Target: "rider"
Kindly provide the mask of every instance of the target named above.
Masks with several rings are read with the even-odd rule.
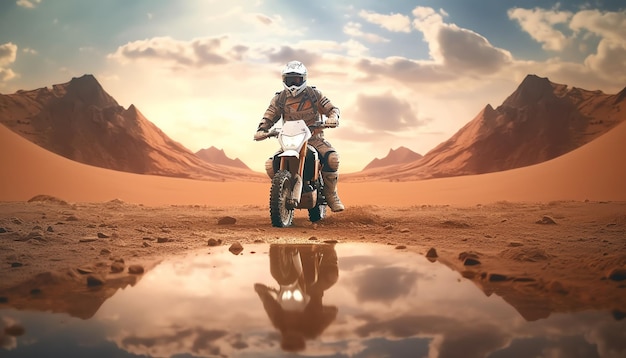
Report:
[[[307,69],[300,61],[289,61],[282,71],[282,78],[284,90],[275,94],[258,127],[254,140],[260,140],[265,139],[270,128],[282,117],[284,121],[303,120],[309,125],[313,125],[318,119],[320,113],[327,116],[325,123],[325,128],[335,128],[339,126],[339,116],[340,112],[321,91],[313,87],[307,86]],[[329,142],[324,139],[324,131],[320,132],[309,139],[309,143],[318,150],[322,159],[322,176],[324,183],[323,192],[329,206],[333,212],[344,211],[344,206],[337,194],[339,155]],[[273,168],[272,157],[266,162],[266,168]]]

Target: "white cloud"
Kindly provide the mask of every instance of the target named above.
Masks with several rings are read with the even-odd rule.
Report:
[[[580,77],[583,74],[610,79],[615,82],[626,82],[626,34],[626,11],[614,12],[604,12],[597,10],[582,10],[576,13],[536,8],[531,10],[516,8],[508,10],[509,18],[518,21],[524,30],[530,34],[532,38],[541,43],[544,49],[553,50],[563,50],[567,44],[573,43],[581,51],[588,52],[594,50],[589,47],[595,45],[590,39],[599,38],[595,52],[588,55],[583,64],[585,68],[579,65],[579,71],[576,77]],[[557,26],[571,30],[572,34],[569,38],[561,31],[556,28]],[[563,62],[561,66],[567,66]]]
[[[533,39],[542,44],[542,48],[546,50],[561,51],[565,48],[568,43],[567,36],[555,28],[555,25],[567,23],[572,18],[572,13],[567,11],[549,10],[538,8],[530,9],[514,8],[507,11],[510,19],[518,21],[523,30],[527,32]]]
[[[26,8],[34,8],[41,3],[42,0],[17,0],[16,3],[19,6]]]
[[[0,81],[6,81],[16,77],[16,73],[12,71],[13,70],[8,67],[15,62],[17,56],[17,52],[18,46],[10,42],[0,45]]]
[[[383,28],[392,32],[403,32],[408,33],[411,31],[410,20],[407,16],[400,14],[392,14],[388,15],[384,14],[380,14],[373,12],[363,10],[359,12],[359,16],[369,22],[378,25]]]
[[[183,67],[191,67],[200,68],[209,65],[217,65],[224,64],[231,60],[240,60],[247,50],[245,46],[238,45],[232,46],[227,36],[213,37],[194,39],[190,41],[186,41],[176,40],[170,37],[157,37],[145,40],[140,40],[128,43],[118,48],[115,53],[109,55],[109,58],[117,60],[123,63],[136,60],[144,60],[162,62],[172,66],[175,69]]]
[[[454,24],[446,24],[443,17],[448,15],[443,11],[437,12],[432,8],[422,7],[416,7],[413,11],[414,19],[413,26],[424,34],[424,40],[428,43],[430,55],[434,62],[455,71],[468,74],[475,72],[486,74],[496,72],[513,60],[512,55],[508,51],[495,47],[484,37],[479,34],[467,29],[461,28]]]
[[[352,37],[362,38],[371,43],[376,43],[389,42],[390,40],[376,34],[370,33],[365,33],[361,30],[362,26],[361,24],[353,22],[349,22],[344,26],[343,31],[344,33]]]
[[[26,53],[34,55],[38,54],[38,53],[35,49],[29,48],[23,48],[22,51],[24,53]]]

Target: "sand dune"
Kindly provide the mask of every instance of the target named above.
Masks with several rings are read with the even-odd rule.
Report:
[[[428,204],[469,205],[490,203],[498,201],[548,201],[563,200],[626,201],[626,160],[621,153],[626,153],[626,122],[588,144],[559,158],[536,165],[498,173],[421,181],[357,183],[340,183],[340,195],[347,205],[381,205],[404,206]],[[38,194],[52,195],[71,202],[101,202],[115,199],[152,206],[157,205],[180,205],[191,204],[220,206],[237,205],[267,205],[269,183],[211,182],[123,173],[77,163],[47,151],[12,132],[4,126],[0,126],[0,141],[2,145],[0,153],[0,201],[25,201]]]

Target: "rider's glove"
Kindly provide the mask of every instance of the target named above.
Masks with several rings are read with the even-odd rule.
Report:
[[[257,141],[263,140],[267,138],[267,131],[263,130],[259,130],[255,133],[254,138],[254,140]]]
[[[325,127],[328,128],[335,128],[339,126],[339,119],[336,113],[332,113],[326,120],[324,124]]]

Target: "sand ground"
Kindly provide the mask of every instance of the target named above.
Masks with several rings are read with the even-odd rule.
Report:
[[[204,206],[144,206],[116,200],[104,203],[67,203],[54,197],[42,197],[30,202],[0,202],[0,296],[8,306],[27,307],[28,300],[16,298],[42,291],[42,286],[55,286],[57,293],[83,289],[94,276],[105,284],[139,276],[127,272],[135,264],[147,271],[163,258],[197,249],[208,248],[211,238],[224,246],[239,242],[245,251],[246,244],[262,242],[321,242],[326,241],[379,243],[393,245],[399,250],[408,250],[433,257],[473,281],[487,294],[498,294],[513,302],[527,319],[537,319],[551,312],[586,309],[609,309],[618,317],[623,317],[626,309],[626,202],[567,201],[544,203],[523,203],[499,202],[487,205],[464,206],[430,205],[401,207],[354,206],[341,213],[330,213],[324,221],[314,224],[309,222],[305,211],[297,211],[293,227],[273,229],[265,206],[216,207]],[[116,262],[123,262],[123,272],[115,272]]]

